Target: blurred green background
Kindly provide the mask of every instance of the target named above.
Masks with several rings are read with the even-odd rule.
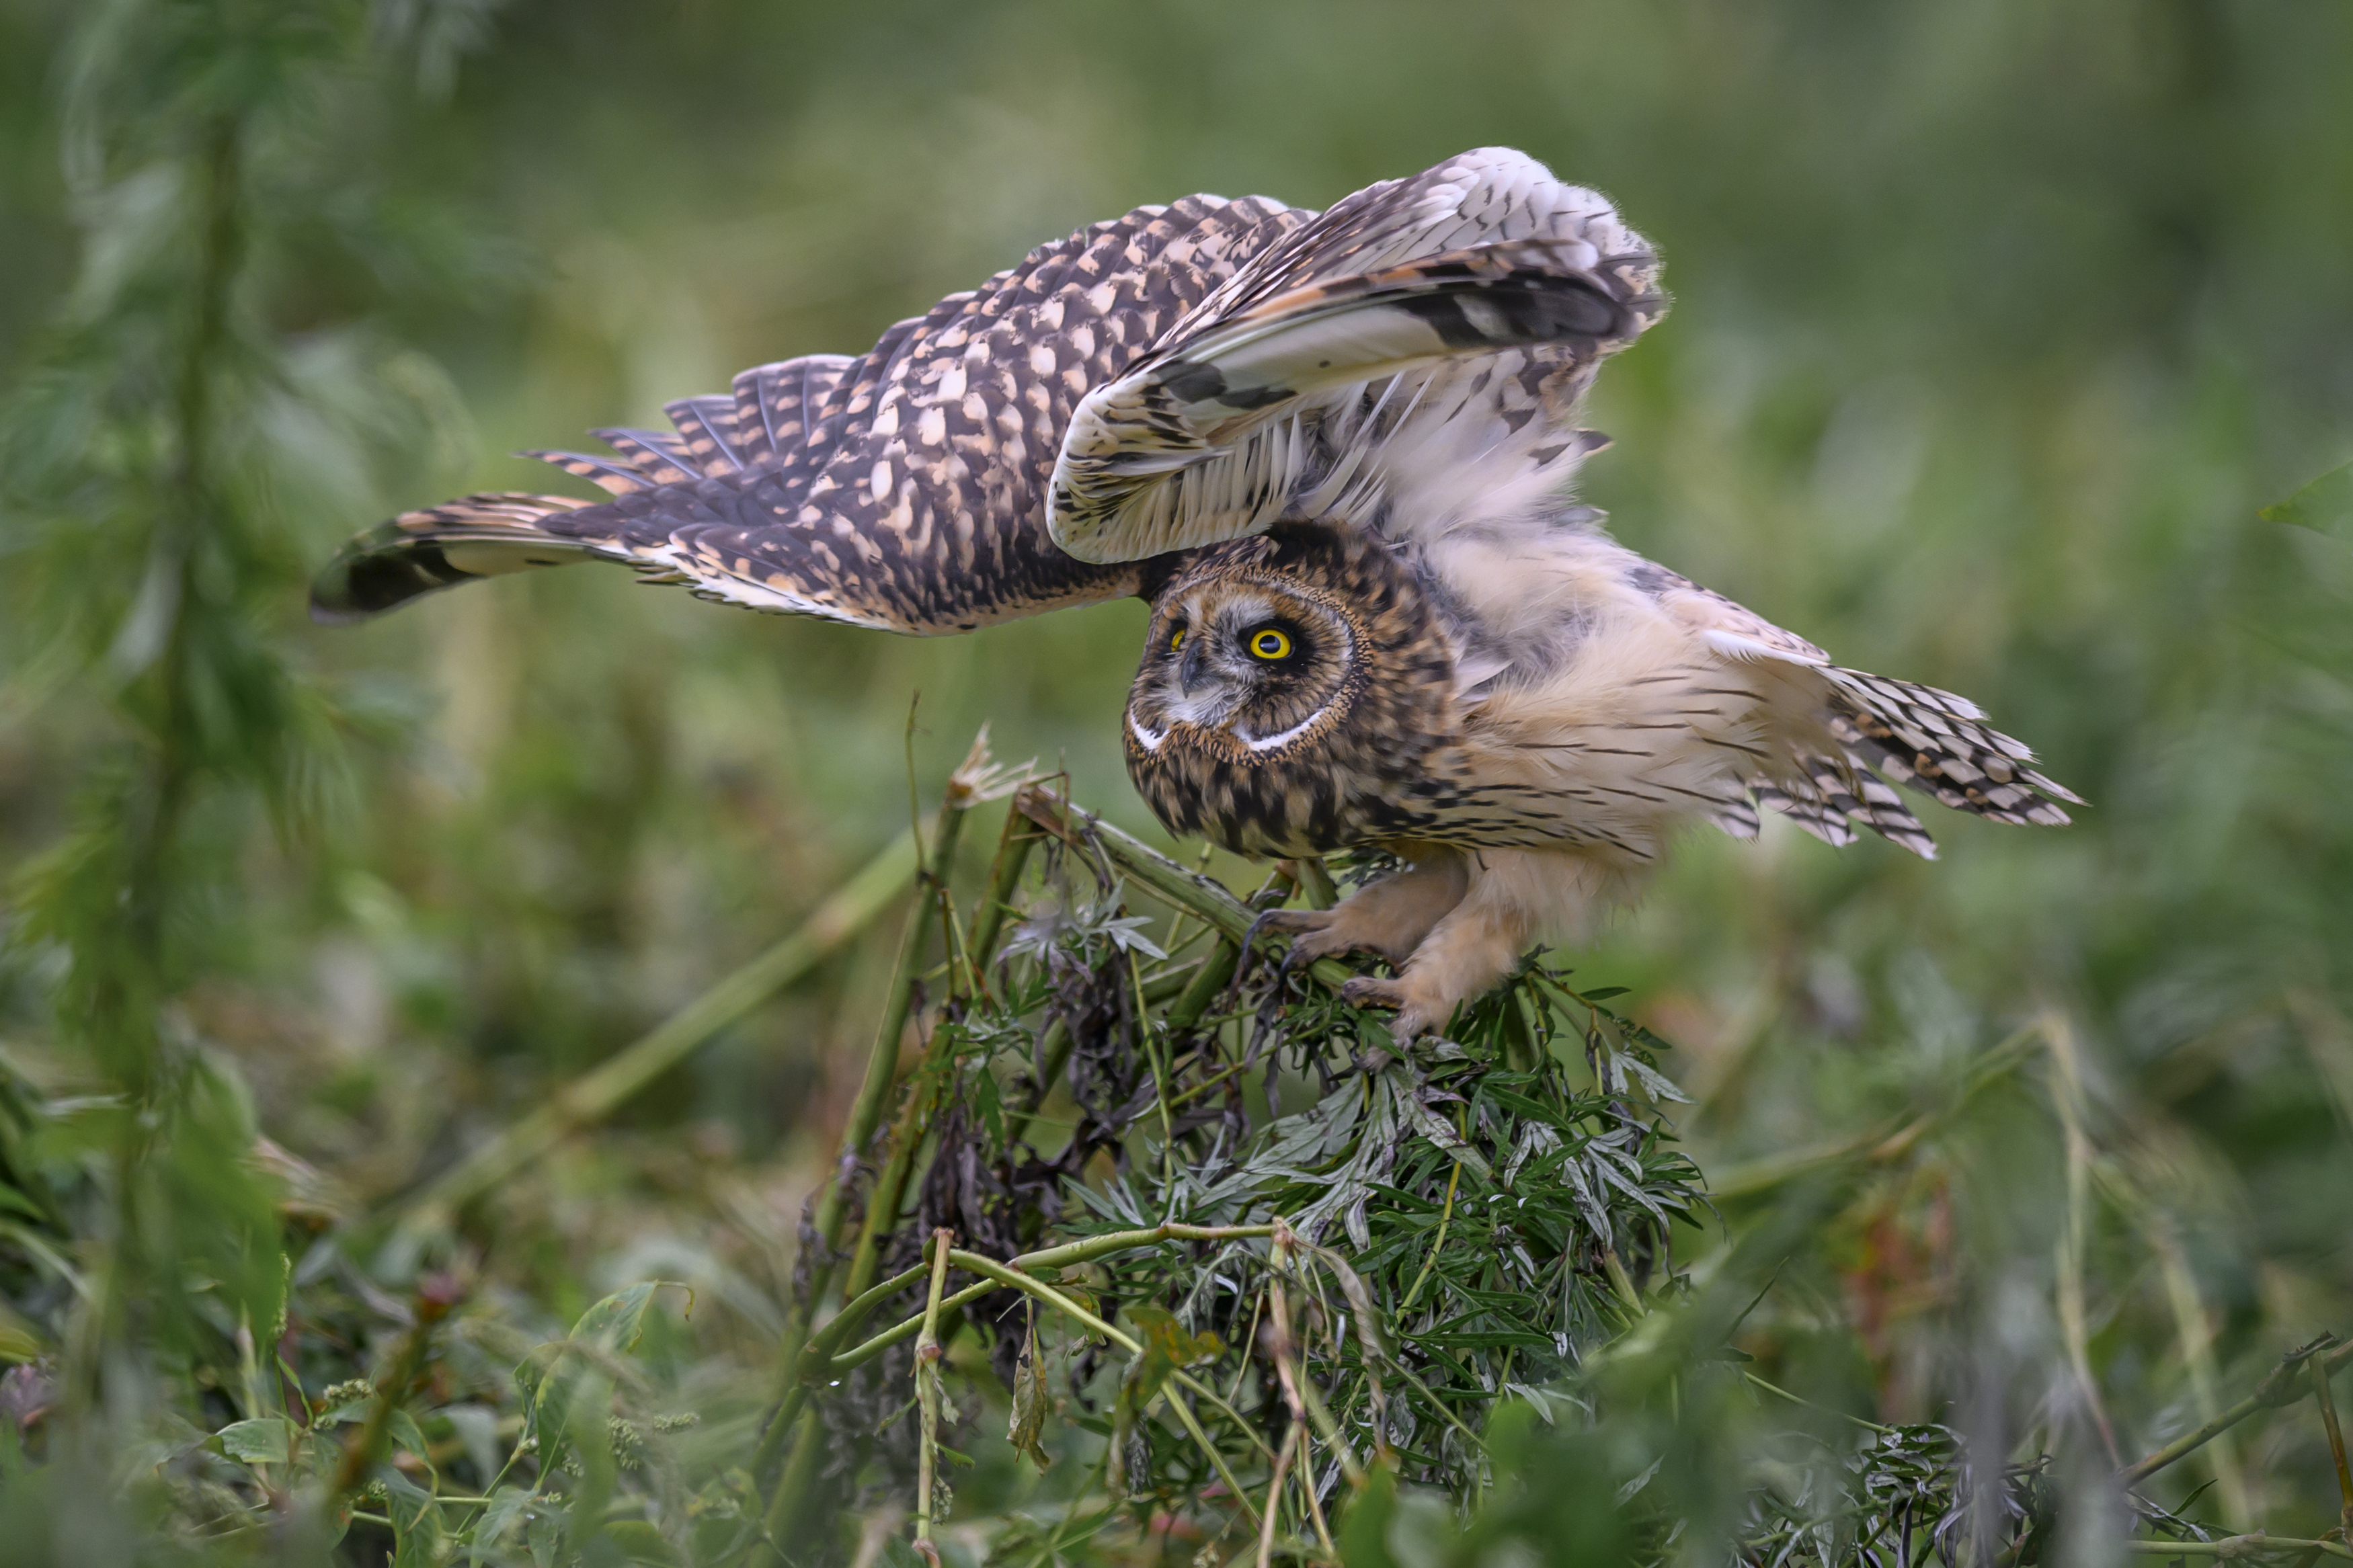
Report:
[[[2063,832],[1931,816],[1946,858],[1927,866],[1873,840],[1837,853],[1774,823],[1756,847],[1705,837],[1578,972],[1630,988],[1701,1100],[1683,1130],[1711,1173],[1860,1128],[2028,1018],[2066,1020],[2104,1146],[2165,1194],[2226,1385],[2352,1310],[2353,545],[2256,514],[2353,454],[2353,18],[2344,5],[2133,0],[1889,5],[1636,0],[1612,4],[832,5],[573,0],[432,11],[446,42],[353,79],[292,124],[314,178],[259,266],[255,308],[295,353],[364,334],[417,424],[396,458],[272,492],[307,567],[376,516],[469,489],[565,487],[512,447],[581,446],[588,425],[659,424],[659,407],[766,359],[866,347],[885,326],[1079,225],[1198,189],[1317,205],[1481,143],[1510,143],[1608,193],[1665,254],[1674,310],[1601,377],[1589,422],[1615,436],[1584,487],[1624,540],[1865,668],[1968,693],[2093,805]],[[353,630],[310,626],[290,571],[269,635],[364,722],[320,826],[285,836],[241,817],[183,1016],[253,1083],[262,1127],[355,1213],[417,1181],[788,930],[909,817],[902,734],[919,692],[913,775],[926,801],[985,721],[1000,756],[1068,767],[1079,798],[1145,830],[1114,742],[1144,611],[1126,604],[929,642],[751,616],[589,569],[495,582]],[[492,1201],[489,1267],[560,1316],[633,1268],[737,1281],[699,1334],[751,1346],[879,1009],[887,928]],[[2041,1131],[1985,1168],[1962,1152],[1821,1243],[1820,1320],[1856,1329],[1870,1399],[1907,1419],[1942,1409],[2001,1258],[2046,1274],[2060,1166]],[[58,131],[80,5],[0,4],[0,382],[12,383],[89,284]],[[102,701],[18,603],[0,637],[0,871],[58,842],[76,793],[119,740]],[[2194,1392],[2148,1350],[2174,1333],[2155,1275],[2116,1258],[2091,1324],[2100,1375],[2142,1435],[2180,1426]],[[45,1082],[73,1083],[33,948],[0,976],[0,1042]],[[2262,1458],[2332,1510],[2310,1436]],[[2049,1121],[2032,1095],[1998,1101],[1980,1152],[2010,1149],[2000,1118]]]

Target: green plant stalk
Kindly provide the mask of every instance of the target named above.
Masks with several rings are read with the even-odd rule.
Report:
[[[1058,1269],[1170,1240],[1230,1240],[1263,1237],[1272,1235],[1272,1226],[1204,1226],[1182,1223],[1170,1223],[1153,1227],[1109,1234],[1016,1257],[1006,1267],[1020,1270]],[[881,1300],[921,1278],[923,1270],[914,1268],[872,1289],[849,1306],[811,1342],[813,1351],[828,1348],[843,1337]],[[824,1364],[820,1375],[838,1375],[897,1343],[920,1328],[920,1318],[910,1318]],[[994,1282],[968,1288],[947,1300],[950,1305],[964,1305],[998,1288]]]
[[[862,1155],[879,1123],[896,1076],[898,1056],[938,907],[931,890],[944,886],[966,808],[951,801],[943,805],[936,822],[931,856],[923,874],[923,888],[913,905],[893,982],[849,1125],[845,1130],[836,1177],[814,1216],[818,1234],[830,1246],[839,1228],[849,1172]],[[813,1278],[812,1304],[822,1296],[825,1280]],[[867,1210],[871,1216],[878,1205],[871,1197]],[[865,1288],[860,1284],[849,1287],[847,1294]]]
[[[190,622],[206,587],[197,569],[198,545],[217,504],[209,460],[214,434],[210,370],[228,334],[231,300],[247,247],[242,225],[244,122],[236,111],[221,110],[204,126],[198,188],[203,224],[195,283],[195,308],[176,375],[172,414],[174,454],[149,544],[149,570],[167,569],[169,628],[153,667],[152,757],[142,784],[123,796],[120,821],[125,845],[121,897],[122,949],[110,963],[85,950],[74,952],[75,963],[101,969],[87,1021],[95,1058],[144,1113],[158,1087],[159,1050],[155,1025],[165,947],[168,864],[197,765],[187,754],[191,721]],[[131,1307],[123,1293],[123,1253],[138,1248],[143,1231],[132,1173],[154,1152],[156,1135],[150,1115],[130,1117],[114,1149],[115,1236],[100,1266],[89,1273],[97,1289],[68,1337],[63,1394],[67,1411],[78,1415],[96,1399],[100,1362]]]
[[[1137,1001],[1136,1027],[1143,1039],[1154,1076],[1154,1091],[1163,1136],[1162,1175],[1165,1199],[1164,1222],[1171,1218],[1176,1201],[1175,1138],[1169,1092],[1168,1039],[1154,1026],[1151,1007],[1133,951],[1126,954],[1130,982]]]
[[[986,966],[993,957],[1012,896],[1018,889],[1033,847],[1045,837],[1036,825],[1020,813],[1008,811],[987,886],[972,916],[971,958],[976,966]]]
[[[1263,1512],[1256,1560],[1257,1568],[1270,1568],[1282,1489],[1298,1446],[1302,1426],[1300,1420],[1294,1417],[1288,1426],[1270,1481],[1267,1504]]]
[[[1132,1336],[1095,1316],[1049,1285],[980,1256],[955,1249],[948,1257],[955,1266],[985,1276],[997,1283],[1025,1291],[1058,1310],[1102,1337],[1120,1345],[1132,1355],[1142,1353],[1143,1345]],[[1173,1393],[1167,1395],[1170,1406],[1223,1477],[1229,1475],[1225,1462],[1192,1412]],[[1246,1434],[1253,1429],[1210,1390],[1180,1370],[1170,1373],[1169,1383],[1189,1389],[1219,1405]]]
[[[1282,1272],[1297,1245],[1287,1226],[1277,1226],[1270,1257],[1271,1275],[1266,1294],[1272,1324],[1272,1349],[1279,1382],[1291,1412],[1294,1430],[1300,1422],[1312,1418],[1317,1430],[1334,1452],[1352,1487],[1362,1487],[1366,1476],[1321,1397],[1305,1375],[1302,1348],[1293,1332]],[[1326,1535],[1311,1481],[1306,1489],[1320,1540]]]
[[[911,1073],[908,1090],[887,1142],[890,1152],[871,1191],[842,1284],[845,1297],[865,1291],[879,1266],[881,1245],[898,1222],[912,1171],[924,1142],[946,1068],[950,1037],[945,1029],[934,1029],[917,1068]]]
[[[547,1105],[512,1124],[406,1201],[396,1220],[396,1230],[414,1235],[438,1226],[549,1151],[565,1137],[604,1121],[665,1072],[824,962],[874,920],[911,879],[913,831],[902,833],[829,896],[795,931],[719,982],[648,1034],[557,1091]]]
[[[2340,1529],[2348,1542],[2353,1543],[2353,1465],[2348,1465],[2347,1447],[2326,1363],[2314,1366],[2312,1376],[2314,1395],[2321,1414],[2340,1493]]]
[[[1399,1318],[1409,1310],[1433,1269],[1436,1259],[1443,1247],[1463,1163],[1456,1158],[1449,1182],[1440,1222],[1430,1254],[1397,1310]]]
[[[2318,1363],[2322,1375],[2332,1376],[2353,1359],[2353,1342],[2347,1342],[2320,1354],[2291,1355],[2268,1373],[2255,1392],[2186,1434],[2118,1472],[2118,1480],[2129,1489],[2260,1412],[2291,1404],[2309,1392],[2303,1368],[2307,1361]]]
[[[1332,909],[1340,901],[1341,896],[1322,858],[1314,856],[1282,863],[1292,868],[1294,879],[1312,910],[1324,910]]]
[[[942,1391],[938,1367],[943,1355],[938,1329],[953,1233],[943,1227],[934,1230],[929,1291],[916,1347],[914,1374],[921,1414],[918,1495],[913,1536],[918,1550],[931,1562],[938,1562],[937,1552],[931,1545],[938,1444],[938,1425]]]
[[[944,886],[964,816],[975,800],[954,778],[936,820],[931,855],[920,872],[924,885],[913,903],[884,1015],[878,1029],[859,1095],[844,1130],[832,1181],[826,1185],[811,1218],[820,1254],[811,1266],[808,1290],[786,1321],[778,1342],[777,1412],[763,1433],[750,1467],[755,1478],[766,1473],[783,1452],[806,1399],[794,1398],[815,1312],[829,1294],[849,1181],[876,1130],[892,1082],[916,979],[921,973],[937,900],[922,892]],[[803,1426],[763,1516],[767,1533],[762,1561],[775,1561],[775,1542],[789,1538],[799,1501],[814,1477],[819,1455],[817,1429]],[[865,1288],[858,1283],[843,1292],[852,1298]]]
[[[1197,1027],[1210,1006],[1231,981],[1240,955],[1239,943],[1230,937],[1220,937],[1166,1016],[1170,1037],[1176,1037]]]
[[[1030,785],[1015,795],[1014,807],[1050,832],[1082,849],[1096,844],[1112,861],[1164,902],[1190,910],[1238,943],[1246,936],[1258,912],[1212,879],[1191,871],[1083,809],[1039,786]],[[1335,991],[1354,976],[1354,972],[1335,958],[1318,959],[1307,971],[1320,983]]]
[[[1851,1163],[1870,1165],[1885,1164],[1902,1157],[1929,1133],[1966,1109],[1977,1097],[2027,1059],[2040,1037],[2041,1024],[2022,1029],[1986,1053],[1960,1093],[1948,1104],[1922,1113],[1885,1131],[1874,1130],[1838,1142],[1736,1165],[1709,1184],[1710,1195],[1718,1202],[1763,1196],[1812,1173]]]
[[[1646,1316],[1647,1307],[1614,1246],[1604,1245],[1601,1254],[1605,1270],[1615,1294],[1635,1317]]]
[[[1208,1458],[1225,1485],[1255,1529],[1261,1524],[1258,1511],[1221,1453],[1216,1447],[1190,1407],[1173,1392],[1163,1390],[1161,1395],[1187,1433]]]
[[[447,1313],[451,1300],[438,1293],[421,1289],[416,1300],[415,1321],[396,1356],[392,1370],[378,1386],[360,1431],[348,1443],[331,1485],[328,1500],[331,1508],[343,1502],[363,1486],[383,1454],[394,1414],[406,1403],[408,1390],[424,1369],[434,1328]]]
[[[2293,1552],[2353,1560],[2353,1550],[2337,1542],[2269,1536],[2258,1531],[2204,1542],[2135,1539],[2123,1542],[2120,1546],[2127,1554],[2171,1557],[2207,1557],[2221,1559],[2255,1558],[2284,1554]]]

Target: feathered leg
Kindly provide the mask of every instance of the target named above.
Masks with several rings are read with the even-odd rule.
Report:
[[[1436,924],[1461,902],[1470,884],[1469,866],[1461,852],[1443,847],[1423,847],[1408,868],[1361,888],[1330,910],[1283,910],[1264,917],[1264,929],[1295,933],[1292,952],[1294,962],[1308,962],[1329,955],[1363,951],[1377,952],[1400,968]]]
[[[1542,936],[1578,941],[1588,936],[1600,912],[1630,898],[1647,866],[1629,857],[1580,852],[1482,849],[1462,858],[1470,877],[1463,897],[1428,932],[1393,979],[1358,977],[1343,987],[1343,998],[1353,1005],[1397,1008],[1392,1035],[1400,1041],[1445,1026],[1459,1005],[1480,995],[1510,974],[1525,951]]]

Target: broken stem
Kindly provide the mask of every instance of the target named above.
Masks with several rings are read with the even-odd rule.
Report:
[[[943,1392],[938,1366],[943,1353],[937,1332],[953,1233],[943,1226],[933,1231],[930,1288],[915,1350],[916,1396],[921,1409],[918,1492],[913,1537],[917,1552],[936,1565],[939,1554],[932,1543],[938,1445],[938,1423]]]
[[[2353,1468],[2348,1468],[2347,1448],[2331,1388],[2328,1366],[2325,1360],[2314,1363],[2311,1373],[2315,1397],[2320,1410],[2340,1490],[2340,1531],[2348,1543],[2353,1543]]]
[[[1271,1561],[1281,1492],[1297,1447],[1302,1427],[1301,1422],[1295,1418],[1289,1425],[1275,1464],[1269,1488],[1267,1504],[1262,1516],[1257,1560],[1258,1568],[1268,1568]]]

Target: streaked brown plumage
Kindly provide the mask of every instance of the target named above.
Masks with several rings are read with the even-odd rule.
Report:
[[[610,492],[605,502],[520,494],[479,495],[401,517],[353,542],[313,590],[322,618],[364,616],[470,576],[606,558],[724,601],[912,633],[934,634],[1130,594],[1154,601],[1153,628],[1124,720],[1131,774],[1165,824],[1258,856],[1382,844],[1409,865],[1327,913],[1283,916],[1302,952],[1378,951],[1398,973],[1352,986],[1356,1000],[1398,1007],[1401,1035],[1440,1026],[1540,936],[1577,941],[1602,911],[1634,896],[1674,831],[1696,822],[1754,837],[1762,805],[1835,845],[1865,827],[1925,856],[1934,845],[1883,773],[1955,807],[2005,822],[2064,823],[2064,792],[1960,697],[1837,667],[1815,646],[1614,543],[1567,488],[1598,438],[1573,421],[1595,370],[1663,313],[1655,252],[1600,198],[1507,150],[1483,149],[1351,196],[1319,216],[1261,198],[1194,197],[1084,230],[891,331],[863,357],[812,356],[744,373],[731,395],[670,405],[676,433],[600,431],[615,458],[541,454]]]

